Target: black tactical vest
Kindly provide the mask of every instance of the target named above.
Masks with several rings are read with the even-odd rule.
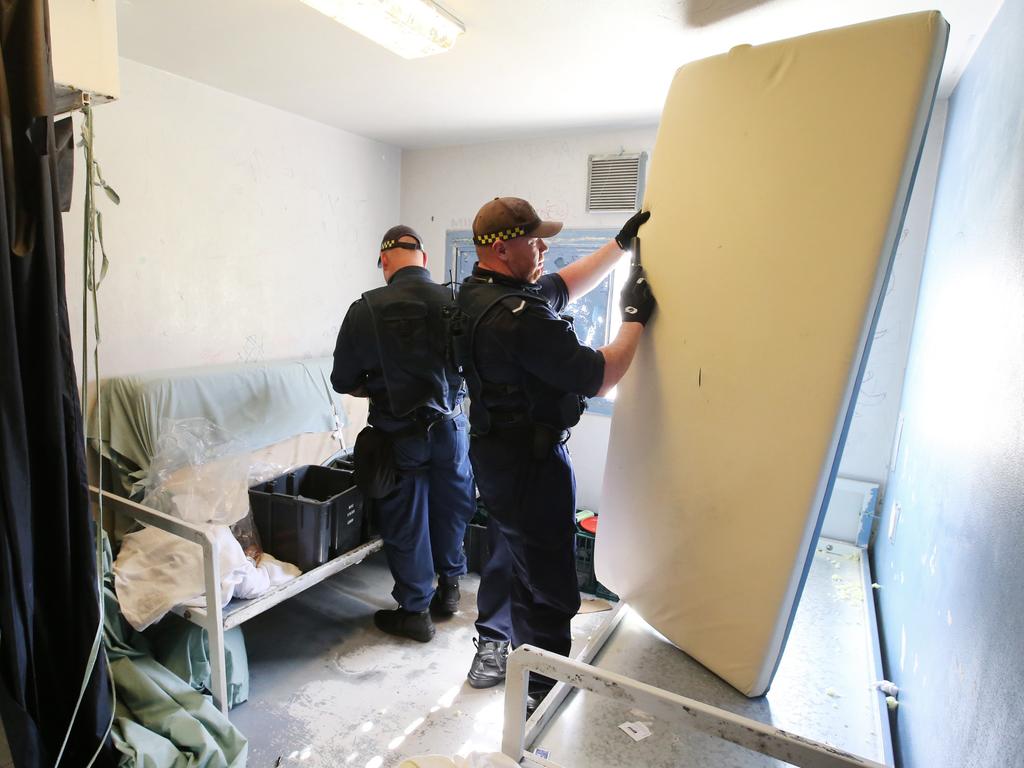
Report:
[[[514,315],[522,310],[523,302],[547,305],[547,300],[539,294],[523,288],[470,276],[461,286],[458,297],[458,311],[451,324],[452,348],[454,359],[467,383],[470,399],[470,423],[473,434],[482,435],[503,424],[527,423],[542,426],[557,432],[570,428],[578,422],[585,407],[585,399],[573,393],[556,392],[529,374],[524,375],[521,385],[500,385],[505,393],[515,389],[523,394],[526,404],[525,411],[520,414],[492,414],[489,408],[489,388],[494,387],[482,377],[476,363],[476,330],[482,318],[498,305],[503,305],[495,311],[506,311]],[[553,407],[537,408],[541,402]]]
[[[461,378],[450,361],[448,351],[448,317],[452,302],[451,293],[444,287],[431,282],[419,281],[396,283],[366,292],[363,296],[371,315],[391,411],[397,417],[413,416],[418,409],[427,408],[445,415],[451,412],[458,400]]]

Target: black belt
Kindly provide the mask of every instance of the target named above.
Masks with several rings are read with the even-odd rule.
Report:
[[[516,442],[525,441],[529,446],[535,458],[540,459],[545,457],[554,446],[565,443],[570,437],[569,429],[557,429],[546,425],[533,422],[527,414],[521,413],[490,413],[490,431],[486,434],[501,440],[503,436]]]
[[[449,413],[444,413],[432,410],[425,417],[415,417],[412,423],[397,430],[391,431],[385,430],[392,439],[398,439],[420,435],[425,435],[437,424],[453,421],[462,413],[461,405]]]
[[[490,412],[489,417],[492,428],[523,426],[533,424],[527,413],[500,413]]]
[[[428,417],[421,419],[418,418],[417,421],[428,425],[432,425],[441,422],[445,422],[454,420],[459,415],[462,413],[461,406],[459,408],[447,413],[443,413],[435,411]]]

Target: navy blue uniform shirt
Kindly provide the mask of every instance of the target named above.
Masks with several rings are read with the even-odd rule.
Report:
[[[543,423],[556,423],[558,417],[554,410],[563,393],[572,393],[588,397],[595,396],[603,383],[605,362],[601,353],[580,343],[570,323],[558,315],[569,303],[568,289],[562,277],[556,273],[545,274],[534,284],[525,283],[475,265],[472,277],[537,292],[548,303],[526,302],[520,311],[513,313],[499,303],[479,321],[474,339],[476,367],[485,387],[485,406],[494,413],[523,413],[529,409],[524,390],[525,377],[532,377],[538,390],[545,394],[532,407],[534,420]]]

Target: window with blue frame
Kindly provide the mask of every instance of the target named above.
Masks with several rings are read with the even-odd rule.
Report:
[[[612,274],[609,274],[600,284],[586,295],[571,302],[562,313],[573,316],[575,332],[581,343],[596,348],[607,344],[611,330]],[[557,271],[576,260],[593,252],[617,235],[617,229],[569,229],[563,231],[556,237],[546,241],[549,247],[545,257],[545,272]],[[477,259],[471,231],[465,230],[449,230],[446,236],[446,276],[460,283],[470,275]],[[588,402],[588,413],[611,415],[612,401],[606,398],[591,398]]]

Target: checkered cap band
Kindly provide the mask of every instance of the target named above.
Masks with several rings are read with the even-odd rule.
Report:
[[[509,240],[518,237],[527,235],[527,228],[523,226],[515,226],[494,232],[480,235],[475,235],[473,238],[474,243],[478,245],[489,245],[499,240]]]
[[[394,248],[407,248],[411,250],[422,249],[422,238],[410,227],[403,225],[396,225],[387,230],[382,237],[380,248],[381,252]],[[416,244],[400,242],[402,237],[410,237],[416,240]]]
[[[394,248],[402,248],[410,250],[420,250],[422,246],[418,243],[401,242],[397,240],[388,240],[383,242],[382,242],[380,250],[385,251]]]

